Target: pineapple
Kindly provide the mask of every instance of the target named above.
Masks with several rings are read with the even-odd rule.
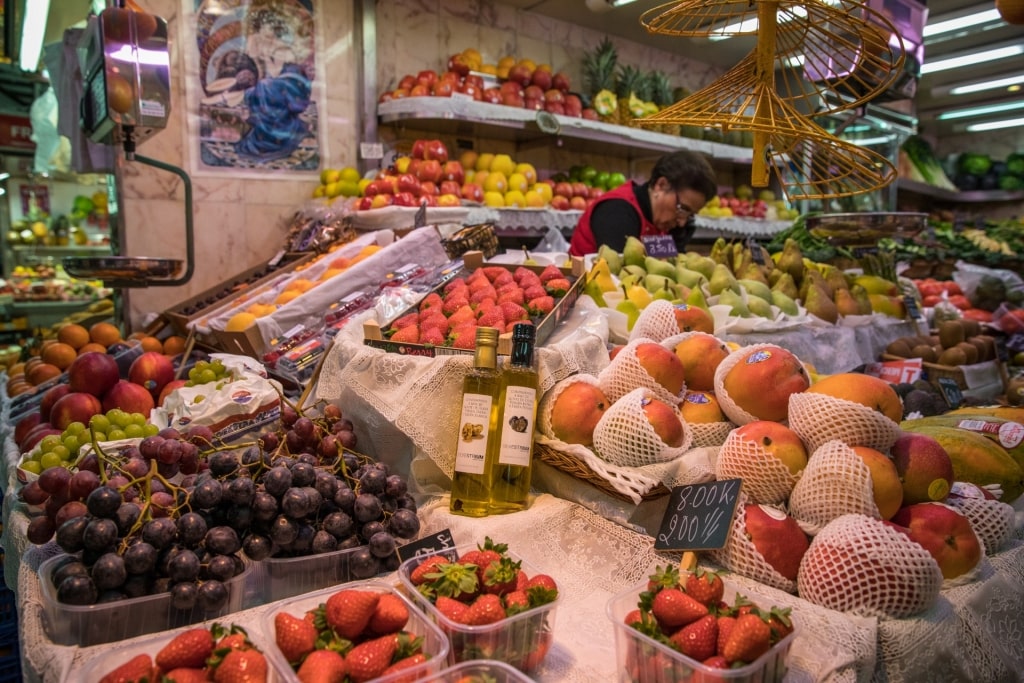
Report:
[[[584,84],[587,93],[591,96],[592,106],[598,113],[602,121],[613,123],[617,123],[617,104],[614,92],[615,78],[615,73],[617,66],[617,51],[613,43],[606,36],[593,52],[585,54],[582,65]]]
[[[650,74],[651,88],[651,95],[654,102],[660,109],[666,108],[675,103],[673,96],[673,90],[667,74],[659,69]],[[679,135],[680,128],[679,124],[663,123],[659,125],[661,132],[671,135]]]
[[[618,103],[618,124],[623,125],[630,125],[635,116],[632,112],[632,103],[638,99],[636,93],[638,89],[643,89],[643,83],[644,77],[641,71],[635,67],[628,65],[624,65],[618,68],[616,76],[616,95]]]

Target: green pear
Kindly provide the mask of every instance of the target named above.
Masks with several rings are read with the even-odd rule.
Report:
[[[674,278],[670,278],[663,275],[648,273],[643,280],[644,287],[652,294],[663,289],[667,290],[671,285],[675,284]]]
[[[721,264],[731,265],[731,248],[724,238],[718,237],[712,246],[709,257],[716,263]]]
[[[841,269],[833,266],[829,266],[826,271],[824,278],[834,293],[841,289],[849,289],[850,283],[845,274]]]
[[[597,258],[604,258],[608,265],[610,273],[618,274],[624,265],[622,256],[608,245],[602,244],[599,248],[597,254]]]
[[[799,315],[799,308],[794,300],[780,290],[772,290],[772,304],[779,308],[784,314],[795,316]]]
[[[855,284],[850,289],[851,294],[858,303],[859,313],[861,315],[870,315],[872,312],[872,307],[868,292],[863,286]]]
[[[625,288],[635,285],[642,285],[646,276],[644,275],[640,275],[623,271],[619,277],[620,285]]]
[[[719,263],[716,266],[711,278],[709,280],[709,291],[711,295],[717,295],[727,289],[731,290],[735,293],[739,294],[739,287],[734,276],[726,265]]]
[[[691,251],[686,253],[683,257],[683,265],[689,269],[703,274],[706,278],[710,278],[713,272],[716,262],[709,257]]]
[[[759,298],[766,302],[771,302],[771,289],[764,283],[754,280],[748,280],[744,279],[736,281],[753,297]]]
[[[803,258],[802,252],[797,242],[792,238],[787,238],[784,243],[783,251],[777,263],[778,268],[789,273],[796,283],[801,283],[806,269]]]
[[[829,323],[837,323],[839,314],[838,308],[826,290],[816,285],[811,285],[808,289],[804,301],[804,306],[809,313]]]
[[[707,277],[698,271],[692,270],[681,264],[677,264],[675,268],[675,278],[676,282],[691,288],[708,282]]]
[[[786,272],[778,268],[774,268],[768,272],[767,278],[769,286],[774,288],[777,283],[782,277],[784,275],[789,275]]]
[[[653,299],[660,299],[668,301],[671,301],[677,298],[676,294],[674,290],[669,288],[664,287],[653,292]],[[676,283],[672,283],[673,285]]]
[[[774,272],[780,272],[780,277],[772,287],[773,291],[781,292],[789,298],[795,301],[799,296],[799,290],[792,277],[788,272],[779,270]]]
[[[674,280],[676,270],[674,264],[664,260],[648,256],[645,260],[644,267],[648,273],[665,276]]]
[[[747,298],[747,305],[750,312],[756,316],[769,319],[774,319],[774,314],[770,302],[756,296],[752,296]]]
[[[805,271],[804,278],[800,286],[800,299],[806,302],[808,292],[813,287],[820,288],[831,301],[833,295],[832,291],[822,275],[816,269],[809,269]]]
[[[619,272],[620,280],[623,274],[632,274],[642,279],[646,276],[647,272],[645,268],[641,265],[631,264],[633,265],[626,265]]]
[[[692,288],[685,299],[685,303],[692,306],[700,308],[706,311],[710,309],[702,288],[703,287],[697,286]]]
[[[598,284],[596,279],[593,279],[585,283],[583,292],[591,297],[600,308],[607,308],[607,304],[604,299],[604,292]]]
[[[743,299],[741,295],[730,289],[726,289],[721,292],[718,301],[718,305],[725,305],[730,306],[730,315],[743,318],[751,317],[751,312],[747,304]]]
[[[625,300],[616,305],[615,310],[625,314],[627,317],[627,329],[631,330],[635,324],[640,314],[641,310],[636,304],[629,300]]]
[[[733,243],[732,269],[733,273],[737,275],[744,272],[749,264],[753,264],[753,258],[751,250],[741,242]]]
[[[750,262],[743,270],[735,272],[737,279],[743,279],[757,281],[762,283],[768,286],[768,280],[763,268],[757,264]]]
[[[634,236],[627,237],[622,256],[624,265],[628,266],[633,265],[644,267],[647,255],[645,246],[641,240]]]

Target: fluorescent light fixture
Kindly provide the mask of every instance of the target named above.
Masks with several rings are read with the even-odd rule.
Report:
[[[999,129],[1011,127],[1017,127],[1024,126],[1024,118],[1018,118],[1014,119],[1010,119],[971,124],[965,127],[967,132],[979,132]]]
[[[0,172],[0,182],[1,182],[10,178],[10,173],[6,172],[2,172],[1,174]]]
[[[1024,100],[1020,101],[961,109],[945,111],[936,117],[939,120],[948,120],[981,116],[1020,109],[1024,109]]]
[[[923,31],[923,37],[927,38],[932,36],[959,30],[995,21],[1003,21],[997,9],[990,9],[948,19],[936,17],[936,21],[927,23]]]
[[[876,136],[878,137],[873,137],[861,139],[849,140],[852,144],[860,146],[869,146],[883,144],[890,144],[894,142],[894,137],[890,136]]]
[[[939,59],[933,62],[925,62],[921,68],[921,75],[958,68],[995,60],[1013,57],[1024,53],[1024,45],[1012,45]]]
[[[31,72],[36,70],[39,62],[50,5],[50,0],[35,0],[25,3],[25,14],[22,26],[22,33],[19,58],[19,65],[22,70]]]
[[[933,95],[962,95],[998,89],[1009,89],[1015,86],[1019,87],[1024,85],[1024,72],[1016,75],[963,83],[958,85],[941,87],[932,89]]]

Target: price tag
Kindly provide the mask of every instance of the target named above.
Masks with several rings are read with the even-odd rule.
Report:
[[[426,225],[426,204],[425,202],[421,204],[414,217],[413,228],[420,228]]]
[[[363,159],[372,160],[378,160],[384,157],[383,143],[376,143],[364,142],[360,144],[360,154]]]
[[[904,302],[907,312],[909,318],[914,319],[918,319],[921,314],[916,299],[910,294],[904,296]]]
[[[445,529],[439,532],[398,547],[397,552],[403,562],[414,557],[422,557],[428,555],[450,550],[454,553],[455,543],[450,529]]]
[[[669,502],[654,544],[656,550],[702,550],[722,548],[726,543],[738,502],[742,480],[737,478],[677,487],[672,490]]]
[[[675,258],[678,253],[674,240],[671,235],[651,235],[640,237],[646,248],[647,255],[657,258]]]
[[[938,383],[944,398],[950,408],[957,408],[963,403],[963,395],[959,386],[954,379],[947,377],[938,378]]]
[[[923,369],[923,361],[919,358],[894,361],[888,361],[867,364],[864,368],[864,374],[881,378],[893,384],[912,383],[920,379]]]
[[[759,243],[754,238],[749,238],[747,241],[747,245],[751,252],[753,262],[758,265],[765,265],[764,253]]]

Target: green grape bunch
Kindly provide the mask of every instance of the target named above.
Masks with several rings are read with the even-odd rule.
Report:
[[[37,475],[48,469],[55,467],[70,467],[77,462],[82,447],[91,443],[94,436],[97,442],[110,441],[151,436],[159,432],[159,427],[148,422],[146,416],[141,413],[129,413],[120,409],[113,409],[107,412],[94,415],[86,426],[83,422],[70,422],[60,435],[52,434],[41,439],[37,447],[19,464],[22,469]]]
[[[229,378],[228,371],[220,359],[215,359],[211,361],[200,360],[188,371],[188,380],[184,385],[190,387],[218,382]]]

